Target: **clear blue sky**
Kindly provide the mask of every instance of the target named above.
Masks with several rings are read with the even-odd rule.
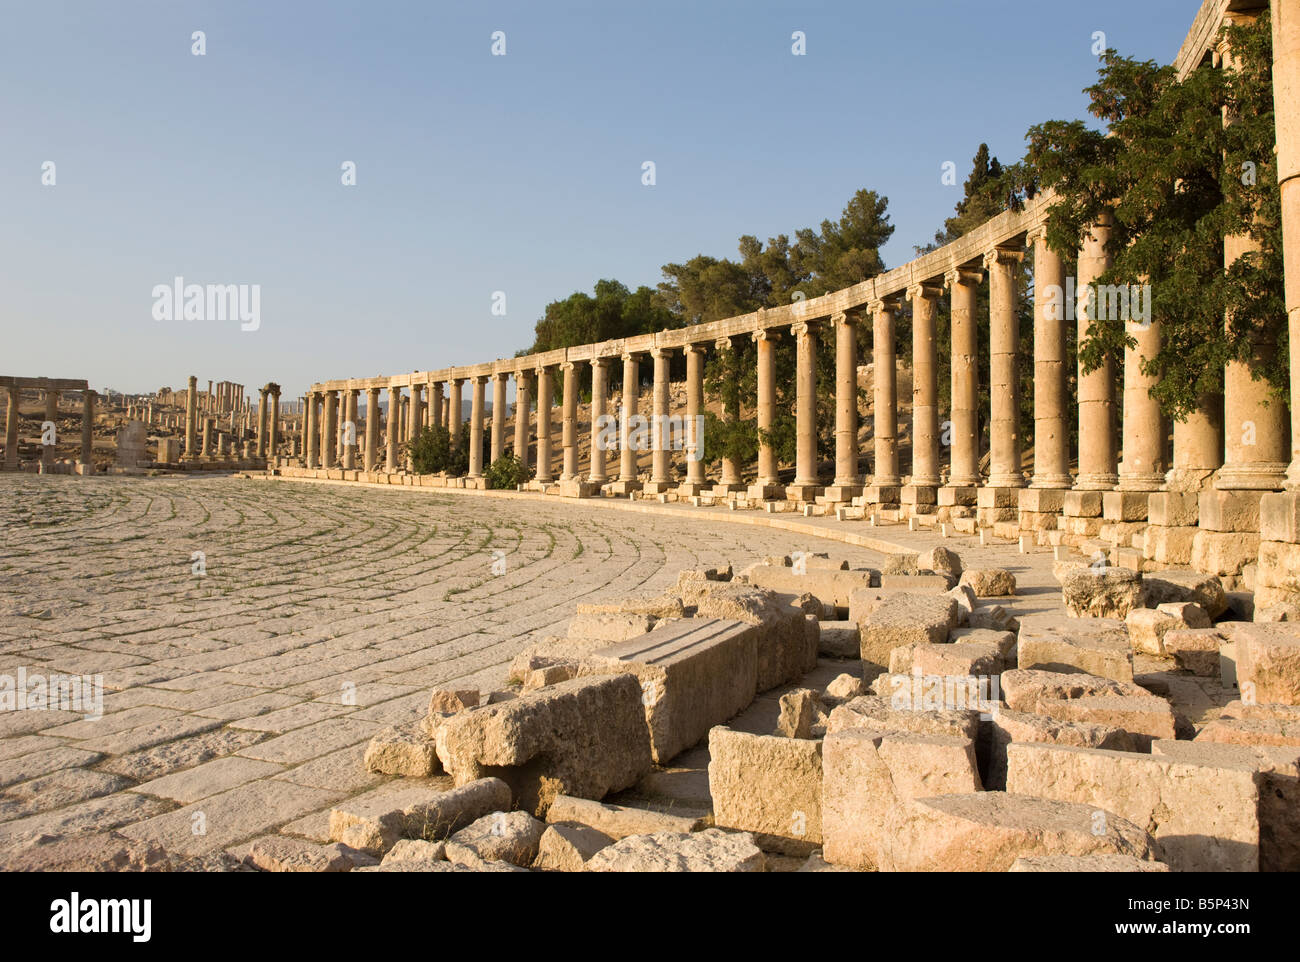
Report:
[[[886,195],[896,234],[883,253],[890,268],[931,238],[961,193],[939,182],[942,162],[955,161],[961,181],[981,140],[1007,162],[1021,157],[1026,127],[1045,119],[1085,117],[1083,88],[1095,80],[1094,30],[1123,53],[1170,63],[1190,26],[1199,0],[840,2],[381,2],[4,2],[0,14],[0,374],[85,377],[96,387],[140,392],[184,384],[187,374],[255,386],[276,379],[292,398],[314,380],[377,375],[492,360],[527,346],[545,304],[607,277],[654,286],[663,264],[696,255],[733,256],[741,233],[766,237],[835,218],[854,191],[865,186]],[[261,328],[244,333],[235,322],[153,320],[153,288],[179,275],[188,283],[261,285]],[[505,31],[507,56],[491,56],[491,33]],[[357,164],[357,186],[340,184],[344,161]],[[657,164],[657,185],[640,184],[645,160]],[[206,32],[206,56],[190,53],[195,30]],[[491,297],[505,291],[507,316],[492,316]],[[806,33],[806,56],[790,53],[795,30]],[[56,163],[56,186],[40,183],[45,161]]]

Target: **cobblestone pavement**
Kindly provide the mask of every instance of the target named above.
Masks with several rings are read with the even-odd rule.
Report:
[[[105,688],[102,719],[87,720],[79,710],[0,711],[0,854],[45,835],[69,835],[116,828],[133,837],[154,839],[180,857],[241,850],[256,836],[278,831],[324,840],[329,807],[343,797],[410,786],[362,771],[364,744],[381,726],[416,719],[426,710],[429,689],[446,683],[493,688],[504,678],[504,665],[535,635],[558,632],[579,600],[668,587],[682,568],[732,563],[813,547],[862,563],[880,563],[875,552],[772,529],[536,500],[528,502],[412,491],[258,481],[240,478],[180,479],[84,478],[0,475],[0,677],[101,674]]]

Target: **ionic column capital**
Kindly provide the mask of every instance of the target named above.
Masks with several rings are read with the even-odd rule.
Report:
[[[820,325],[814,318],[809,320],[799,320],[791,324],[790,330],[792,335],[796,337],[802,337],[816,334]]]
[[[655,346],[650,349],[649,353],[651,357],[655,359],[666,358],[671,358],[673,349],[668,347],[656,346]]]
[[[927,281],[909,286],[906,292],[907,299],[914,302],[919,299],[938,299],[942,294],[942,285],[933,281]]]
[[[719,351],[730,350],[732,347],[732,339],[729,337],[720,337],[714,340],[714,348]]]
[[[487,383],[487,381],[493,376],[486,374],[473,375],[470,380],[476,384],[482,385]]]
[[[697,353],[703,355],[707,350],[707,345],[702,342],[693,342],[684,346],[683,350],[684,354],[688,355]],[[729,337],[727,340],[727,346],[731,346]]]
[[[1026,254],[1023,248],[1019,248],[1007,246],[1000,246],[987,251],[983,257],[983,265],[986,270],[996,266],[1009,266],[1022,263]]]
[[[774,342],[779,339],[780,333],[778,329],[772,328],[760,328],[750,333],[752,338],[755,343],[767,341]]]
[[[644,354],[644,352],[635,351],[637,352],[625,352],[620,357],[624,363],[633,362],[639,363]]]
[[[983,281],[983,270],[966,266],[950,269],[944,275],[944,287],[950,289],[957,285],[977,285]]]
[[[884,313],[895,313],[899,308],[897,297],[891,297],[879,299],[869,302],[867,306],[871,314],[876,315]]]
[[[1040,242],[1046,242],[1047,234],[1047,227],[1045,223],[1031,228],[1026,232],[1025,241],[1026,247],[1031,247]]]
[[[831,324],[835,327],[846,326],[853,327],[861,322],[861,318],[859,314],[856,310],[848,310],[835,313],[831,317]]]

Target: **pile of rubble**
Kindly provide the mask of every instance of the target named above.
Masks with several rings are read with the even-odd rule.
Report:
[[[1016,593],[1014,575],[1002,570],[965,571],[953,551],[938,547],[923,556],[892,557],[882,571],[851,568],[824,556],[768,559],[743,570],[683,571],[672,593],[579,606],[566,636],[541,639],[513,660],[508,689],[492,692],[437,690],[422,721],[377,734],[365,754],[369,771],[416,778],[448,774],[457,787],[443,793],[424,786],[339,806],[330,815],[330,846],[290,839],[260,839],[248,861],[268,870],[451,871],[760,871],[794,857],[805,870],[1120,871],[1297,870],[1300,857],[1300,624],[1222,620],[1228,606],[1218,579],[1194,574],[1064,565],[1058,569],[1067,615],[1012,615],[997,602]],[[707,743],[709,813],[671,812],[600,801],[667,770],[675,756]],[[1218,676],[1241,696],[1199,729],[1176,711],[1153,674],[1134,674],[1134,656],[1161,659],[1167,670]],[[779,693],[779,719],[771,733],[745,732],[732,723],[758,696]],[[821,688],[797,687],[820,659],[847,669]]]

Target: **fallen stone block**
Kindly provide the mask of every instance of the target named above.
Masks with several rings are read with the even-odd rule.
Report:
[[[1018,668],[1063,672],[1082,672],[1127,682],[1133,681],[1132,654],[1127,633],[1121,621],[1107,618],[1074,619],[1053,615],[1035,615],[1024,618],[1018,636]]]
[[[969,625],[971,616],[978,604],[974,590],[968,585],[960,584],[946,592],[947,596],[952,597],[958,604],[958,617],[957,624],[964,627]]]
[[[480,702],[480,693],[478,689],[434,689],[430,699],[429,710],[431,714],[442,715],[453,714],[462,710],[477,707]]]
[[[522,811],[504,812],[498,811],[482,817],[452,835],[446,842],[445,855],[448,860],[461,864],[474,865],[480,861],[503,861],[522,867],[530,867],[537,857],[540,840],[546,829],[545,823]]]
[[[1127,820],[1093,806],[1000,792],[983,792],[923,798],[894,808],[884,828],[880,853],[880,871],[1006,872],[1019,858],[1034,856],[1116,854],[1145,859],[1152,858],[1152,843],[1147,833]]]
[[[913,593],[930,594],[943,594],[955,587],[955,579],[947,575],[924,573],[907,575],[895,575],[883,574],[880,579],[880,587],[885,590],[899,590]]]
[[[715,823],[720,827],[751,832],[762,849],[804,856],[822,844],[822,742],[751,734],[717,726],[709,733],[709,786],[713,804]]]
[[[865,688],[861,679],[847,673],[839,675],[829,683],[823,695],[823,701],[829,700],[834,702],[834,706],[864,694]]]
[[[1267,704],[1300,705],[1300,623],[1221,622],[1218,629],[1236,646],[1236,678],[1244,699],[1249,691],[1256,703]]]
[[[733,584],[717,584],[697,604],[696,619],[720,619],[742,622],[760,629],[755,633],[757,658],[755,691],[760,692],[795,681],[816,667],[819,638],[810,629],[803,611],[789,602],[792,598],[765,589]]]
[[[919,564],[919,553],[892,553],[886,556],[886,561],[881,570],[881,576],[906,576],[918,574],[920,569]]]
[[[660,619],[652,615],[641,613],[586,613],[577,615],[570,621],[567,633],[568,638],[572,640],[597,641],[609,644],[637,637],[650,631]]]
[[[790,738],[809,739],[813,737],[813,726],[817,722],[818,706],[816,692],[809,689],[798,689],[781,695],[779,702],[780,706],[776,734],[782,737]]]
[[[477,708],[449,718],[437,732],[438,757],[459,786],[488,775],[505,779],[521,808],[542,815],[556,794],[597,798],[633,785],[653,767],[642,688],[634,674],[619,674],[579,678],[525,694],[512,701]]]
[[[675,595],[659,595],[644,593],[625,597],[617,601],[579,603],[576,607],[576,615],[627,614],[636,614],[651,615],[660,619],[685,617],[685,608],[681,598]]]
[[[1154,738],[1175,738],[1177,733],[1177,720],[1171,705],[1162,698],[1151,696],[1090,695],[1071,699],[1041,700],[1038,706],[1039,712],[1054,718],[1123,729],[1132,736],[1135,749],[1140,752],[1147,752]]]
[[[1076,618],[1124,619],[1132,609],[1142,607],[1142,574],[1131,569],[1109,566],[1072,565],[1058,574],[1067,615]]]
[[[322,845],[304,840],[282,836],[266,836],[255,841],[245,859],[247,863],[262,871],[273,872],[347,872],[353,870],[353,862],[341,844]]]
[[[597,852],[586,864],[586,870],[594,872],[762,872],[766,865],[765,856],[748,833],[729,833],[713,828],[691,834],[669,833],[629,836]]]
[[[979,605],[971,611],[969,618],[969,627],[973,628],[1012,632],[1017,633],[1020,629],[1020,622],[1015,618],[1000,605]]]
[[[863,662],[887,669],[889,662],[889,653],[896,647],[912,644],[939,644],[947,641],[950,632],[956,625],[957,601],[943,595],[920,595],[908,593],[891,597],[864,617],[859,623],[860,653]]]
[[[660,765],[702,740],[713,726],[725,722],[749,705],[757,688],[759,639],[763,627],[739,621],[699,617],[672,623],[642,637],[601,649],[587,659],[591,671],[627,673],[636,679],[653,760]]]
[[[1163,637],[1164,652],[1172,658],[1179,669],[1190,671],[1198,676],[1213,677],[1220,675],[1220,647],[1225,639],[1215,628],[1169,630]]]
[[[329,840],[382,857],[403,837],[438,841],[483,815],[509,806],[511,799],[509,786],[498,778],[482,778],[444,793],[417,788],[386,795],[365,795],[339,803],[329,813]]]
[[[581,665],[576,663],[563,663],[550,665],[529,671],[524,677],[522,683],[522,690],[526,692],[533,691],[571,680],[581,674]]]
[[[902,678],[903,682],[893,687],[893,694],[887,697],[873,694],[855,698],[831,711],[827,724],[827,736],[835,732],[865,729],[875,731],[899,731],[956,736],[976,741],[979,731],[979,711],[964,709],[940,710],[912,709],[913,676],[881,676],[881,679]]]
[[[1282,622],[1293,622],[1300,621],[1300,605],[1290,602],[1278,602],[1256,610],[1251,620],[1255,622],[1273,623]]]
[[[860,636],[857,622],[845,621],[843,622],[820,622],[818,653],[823,656],[838,658],[858,658],[860,654]]]
[[[918,672],[925,675],[962,675],[990,677],[1001,674],[1005,667],[1003,647],[996,641],[964,641],[941,645],[916,645],[912,650],[911,665],[901,671]]]
[[[1125,623],[1130,643],[1134,651],[1156,656],[1162,656],[1166,654],[1163,642],[1164,636],[1170,631],[1187,627],[1180,620],[1172,615],[1157,609],[1139,608],[1129,612],[1125,619]]]
[[[876,869],[884,826],[892,810],[912,799],[943,794],[976,792],[981,789],[973,743],[968,737],[891,731],[849,730],[827,735],[823,749],[822,833],[824,837],[823,857],[829,862],[861,870]]]
[[[445,860],[446,842],[442,841],[435,842],[419,839],[400,839],[394,845],[384,856],[381,864],[388,864],[405,861],[427,862]]]
[[[1002,673],[1001,682],[1002,696],[1011,710],[1028,713],[1041,713],[1040,704],[1047,701],[1077,698],[1094,695],[1117,695],[1139,697],[1150,695],[1146,690],[1131,682],[1124,682],[1080,672],[1059,672],[1040,670],[1018,669]]]
[[[1142,859],[1132,856],[1099,854],[1086,856],[1058,855],[1054,856],[1033,856],[1018,858],[1008,871],[1013,872],[1047,872],[1051,873],[1074,872],[1090,873],[1139,872],[1167,873],[1171,869],[1162,862]]]
[[[977,597],[995,597],[1012,596],[1016,595],[1017,585],[1014,574],[1004,569],[993,568],[968,570],[962,574],[960,584],[971,588]]]
[[[368,744],[363,759],[365,770],[370,772],[409,777],[423,777],[441,773],[442,769],[436,753],[434,739],[428,736],[425,722],[416,722],[384,729],[374,736]]]
[[[1144,606],[1151,607],[1174,602],[1192,602],[1197,604],[1214,620],[1227,612],[1228,601],[1223,585],[1218,577],[1194,571],[1163,570],[1144,574],[1142,584],[1142,601]]]
[[[575,822],[560,822],[548,826],[540,839],[537,856],[532,867],[537,870],[567,872],[579,872],[584,870],[587,863],[595,854],[614,843],[615,839],[591,827]]]
[[[986,788],[993,790],[1005,790],[1007,786],[1007,748],[1014,742],[1042,743],[1124,751],[1135,751],[1134,739],[1128,732],[1115,726],[1084,722],[1075,722],[1040,714],[1004,709],[993,714],[990,720],[990,758]]]
[[[848,609],[852,592],[880,585],[880,572],[871,569],[847,570],[818,568],[811,558],[805,558],[805,567],[758,565],[745,570],[746,581],[751,585],[781,593],[798,595],[809,593],[826,607],[841,611]]]
[[[918,568],[923,571],[930,571],[940,574],[948,575],[959,580],[963,574],[963,567],[959,555],[950,549],[943,546],[937,546],[919,554],[917,561]]]
[[[678,834],[694,832],[703,827],[703,822],[699,817],[678,815],[633,807],[606,804],[601,802],[561,795],[556,798],[547,813],[549,823],[576,822],[598,830],[616,840],[635,835],[646,835],[665,832]]]
[[[1221,717],[1205,724],[1197,734],[1194,741],[1199,743],[1204,742],[1251,746],[1300,747],[1300,724],[1273,719]]]
[[[1184,758],[1040,744],[1012,744],[1008,749],[1008,791],[1071,802],[1112,812],[1147,831],[1155,840],[1155,856],[1176,871],[1258,871],[1259,858],[1259,794],[1262,777],[1253,765],[1221,758]]]

